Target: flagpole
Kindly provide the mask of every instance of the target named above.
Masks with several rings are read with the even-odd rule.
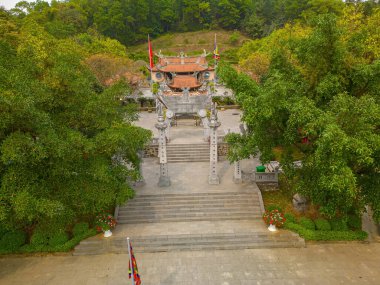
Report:
[[[216,38],[216,34],[215,32],[214,47],[214,66],[215,70],[214,75],[214,96],[216,93],[216,79],[217,63],[217,45]]]
[[[131,253],[130,248],[130,244],[129,237],[127,237],[128,252],[129,254],[129,260],[131,271],[131,275],[132,285],[135,285],[134,276],[134,271],[133,266]]]
[[[152,50],[151,46],[150,37],[148,33],[148,48],[149,60],[150,76],[151,76],[150,81],[150,87],[153,99],[154,97],[155,99],[155,94],[153,92],[153,85],[152,68],[151,60],[153,64],[153,53],[150,51]],[[157,113],[157,99],[156,97],[155,104],[155,110]],[[152,59],[151,57],[152,54]]]

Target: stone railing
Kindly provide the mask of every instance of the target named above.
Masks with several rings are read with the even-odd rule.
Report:
[[[143,152],[143,156],[144,158],[153,157],[158,157],[158,140],[157,138],[153,138],[150,144],[146,146]],[[228,144],[224,142],[220,143],[218,143],[218,157],[226,157],[228,152]]]
[[[278,185],[278,172],[258,172],[251,170],[253,171],[242,171],[242,178],[243,182],[258,183],[265,183],[274,184]]]
[[[158,138],[153,138],[151,143],[145,147],[145,148],[143,152],[143,156],[144,158],[153,157],[158,157]]]
[[[278,183],[278,172],[254,172],[255,180],[256,183]]]

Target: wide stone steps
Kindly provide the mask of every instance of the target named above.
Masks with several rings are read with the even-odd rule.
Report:
[[[304,240],[297,235],[286,231],[280,231],[275,233],[265,232],[233,233],[214,233],[198,235],[197,234],[150,236],[130,237],[134,252],[152,253],[155,252],[205,250],[226,250],[247,249],[270,248],[301,247],[305,246]],[[115,237],[111,237],[105,242],[101,240],[93,239],[84,240],[75,249],[74,255],[81,255],[111,253],[127,253],[127,245],[126,238]]]
[[[210,152],[209,145],[205,143],[201,144],[167,144],[167,158],[168,162],[186,162],[209,161],[210,156]]]
[[[193,194],[179,194],[145,195],[138,196],[119,208],[117,220],[119,224],[154,223],[189,221],[206,221],[252,219],[260,219],[262,214],[259,199],[257,193],[195,193]]]

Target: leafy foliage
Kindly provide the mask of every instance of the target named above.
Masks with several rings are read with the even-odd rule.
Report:
[[[303,227],[310,230],[315,230],[315,226],[316,227],[314,222],[310,219],[305,217],[301,217],[299,221],[299,224]]]
[[[296,232],[302,237],[306,240],[323,241],[342,241],[365,240],[369,234],[363,231],[319,231],[307,229],[302,226],[298,224],[288,222],[284,225],[288,229]]]
[[[102,210],[124,202],[134,194],[128,182],[136,179],[139,175],[138,169],[139,159],[137,153],[150,140],[150,132],[132,125],[132,121],[136,118],[136,109],[120,105],[120,99],[128,89],[121,83],[108,88],[102,86],[85,63],[86,56],[90,55],[89,51],[72,39],[57,39],[45,31],[43,27],[29,16],[17,24],[8,16],[1,15],[1,27],[8,27],[5,33],[0,34],[0,199],[0,223],[10,228],[20,228],[30,232],[36,225],[43,227],[58,223],[63,227],[84,216],[91,216]]]
[[[342,14],[338,13],[323,14],[309,19],[306,24],[287,25],[267,38],[246,43],[239,52],[240,61],[244,63],[251,57],[264,66],[251,69],[252,64],[246,64],[244,69],[249,75],[241,73],[226,65],[220,67],[220,75],[226,84],[235,91],[237,99],[244,109],[243,119],[247,126],[247,132],[241,135],[233,134],[226,139],[231,144],[229,158],[232,162],[260,152],[262,162],[273,160],[275,147],[283,149],[280,160],[288,180],[292,181],[293,191],[307,197],[318,207],[320,212],[329,217],[340,215],[346,216],[352,207],[361,213],[364,204],[369,204],[373,209],[375,218],[380,219],[379,172],[380,137],[380,96],[379,57],[374,56],[377,52],[377,47],[366,44],[368,37],[379,45],[379,29],[371,24],[380,16],[380,9],[372,9],[368,15],[362,12],[364,5],[359,3],[355,18],[347,11],[352,11],[351,3],[346,5]],[[295,157],[302,158],[302,167],[296,169],[294,165]],[[259,58],[269,57],[269,67]]]
[[[332,230],[331,229],[331,226],[329,222],[325,219],[321,218],[314,220],[315,225],[317,230],[328,231]]]

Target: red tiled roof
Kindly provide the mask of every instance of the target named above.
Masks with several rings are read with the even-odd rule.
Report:
[[[173,82],[168,85],[173,88],[184,88],[188,87],[191,88],[200,87],[201,85],[202,84],[198,83],[197,78],[190,76],[176,76],[173,78]]]
[[[184,58],[178,57],[162,57],[164,58],[159,58],[159,63],[163,66],[170,64],[181,64],[182,61],[182,59],[185,64],[190,63],[196,64],[200,64],[202,65],[207,63],[205,57],[182,57]]]
[[[171,64],[169,65],[158,67],[158,69],[164,72],[191,72],[202,71],[207,70],[207,67],[202,66],[198,64]]]

